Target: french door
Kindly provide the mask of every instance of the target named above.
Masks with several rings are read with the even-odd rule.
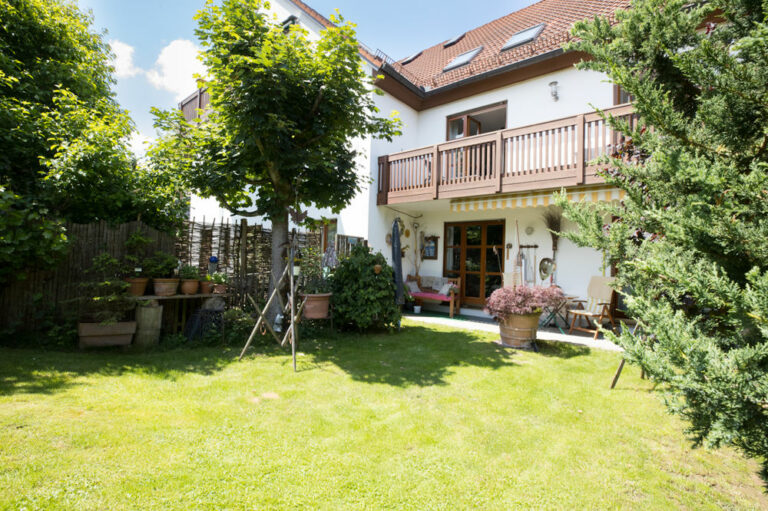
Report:
[[[461,302],[469,305],[484,306],[486,298],[496,289],[502,287],[503,281],[505,246],[504,239],[505,225],[503,220],[492,221],[445,223],[444,277],[461,277]]]

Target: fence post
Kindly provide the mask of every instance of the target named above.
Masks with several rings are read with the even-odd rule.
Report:
[[[585,131],[585,114],[579,114],[576,119],[576,124],[577,134],[576,138],[577,148],[576,175],[575,184],[583,184],[585,179],[585,169],[586,165],[585,160],[585,144],[586,140]]]

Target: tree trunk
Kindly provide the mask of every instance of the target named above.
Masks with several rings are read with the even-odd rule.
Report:
[[[287,209],[279,216],[271,219],[272,225],[271,265],[272,279],[270,280],[269,295],[271,294],[277,281],[283,273],[287,264],[286,257],[288,246],[288,214]],[[287,288],[283,285],[280,294],[281,298],[273,301],[266,313],[267,318],[272,325],[277,315],[282,309],[282,304],[286,303],[285,299]]]

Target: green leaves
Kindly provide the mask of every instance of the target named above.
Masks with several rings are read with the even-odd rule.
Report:
[[[640,321],[644,334],[637,336],[626,333],[613,338],[627,350],[626,356],[640,365],[668,390],[670,409],[687,420],[694,443],[737,445],[748,455],[768,459],[768,334],[765,312],[768,308],[768,101],[768,6],[755,0],[717,1],[691,5],[685,0],[639,0],[630,11],[617,14],[618,24],[611,26],[606,20],[576,24],[575,33],[581,40],[570,45],[570,49],[586,51],[595,58],[580,67],[602,71],[636,98],[635,106],[642,122],[632,134],[629,151],[612,160],[606,180],[628,192],[623,204],[588,209],[560,201],[567,215],[579,225],[580,233],[564,234],[577,242],[605,250],[608,261],[617,265],[619,285],[625,294],[630,314]],[[728,22],[711,24],[715,11]],[[622,125],[609,118],[614,127]]]

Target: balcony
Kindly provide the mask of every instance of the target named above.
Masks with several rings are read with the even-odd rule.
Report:
[[[604,183],[598,172],[602,166],[593,162],[602,156],[612,154],[624,139],[624,135],[608,126],[599,115],[594,112],[539,124],[487,133],[417,149],[380,157],[378,161],[378,180],[377,201],[379,205],[426,201],[440,199],[473,197],[503,193],[550,189]],[[637,121],[632,105],[624,105],[605,110],[606,114],[628,120],[633,129]]]

